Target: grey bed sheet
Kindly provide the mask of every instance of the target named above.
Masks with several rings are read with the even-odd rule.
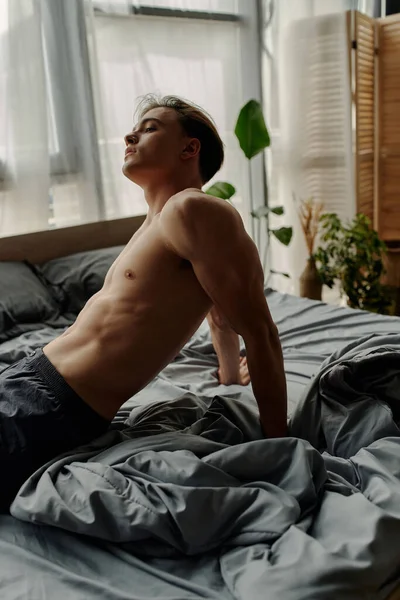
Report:
[[[399,381],[395,377],[400,347],[400,320],[336,307],[266,291],[272,314],[280,330],[288,382],[292,433],[304,440],[262,440],[251,387],[217,386],[215,372],[217,363],[205,324],[154,382],[123,406],[114,423],[115,429],[86,449],[54,461],[27,482],[13,506],[14,516],[0,516],[0,591],[4,600],[62,598],[190,600],[196,598],[244,599],[385,598],[400,574],[400,472],[400,446],[397,426]],[[17,360],[21,353],[43,344],[63,330],[44,329],[0,346],[0,366]],[[367,366],[367,371],[350,370],[355,398],[362,397],[364,404],[341,401],[349,395],[348,377],[341,377],[343,364]],[[357,386],[368,373],[376,387],[373,398]],[[382,384],[380,375],[388,360],[392,369]],[[375,412],[376,396],[388,391]],[[319,372],[310,389],[304,392],[313,375]],[[127,497],[136,510],[127,510]],[[127,489],[116,493],[122,481]]]
[[[325,359],[336,350],[351,342],[368,335],[381,335],[387,333],[400,333],[400,319],[349,309],[301,298],[267,289],[266,296],[273,318],[278,327],[283,350],[288,390],[288,411],[291,415],[305,387]],[[243,394],[252,401],[251,387],[229,386],[218,385],[216,377],[217,359],[211,343],[208,325],[205,321],[196,333],[170,365],[164,369],[160,375],[142,391],[123,406],[116,417],[116,422],[121,423],[127,418],[134,407],[151,402],[175,399],[183,392],[189,391],[202,396],[211,397],[216,394],[228,395]],[[14,362],[24,357],[31,351],[46,344],[67,329],[64,320],[60,320],[60,327],[46,327],[23,334],[17,338],[0,344],[0,372]],[[244,346],[242,341],[241,349],[244,353]]]
[[[400,333],[400,319],[342,307],[279,293],[271,289],[266,289],[266,295],[272,316],[278,327],[283,350],[288,392],[288,414],[292,414],[304,390],[325,359],[335,351],[358,339],[369,335],[376,336],[391,333]],[[180,391],[188,391],[201,396],[211,397],[216,394],[227,395],[240,394],[252,401],[251,388],[245,389],[239,386],[218,386],[215,375],[217,362],[211,342],[208,325],[204,322],[196,334],[184,348],[174,362],[165,369],[156,380],[122,408],[117,418],[118,422],[127,418],[133,407],[153,401],[156,396],[158,400],[168,400],[176,398]],[[241,342],[241,349],[244,353],[244,346]]]

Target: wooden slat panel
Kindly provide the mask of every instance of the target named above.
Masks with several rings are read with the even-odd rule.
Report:
[[[379,44],[379,62],[377,112],[378,118],[377,159],[378,163],[377,192],[377,228],[380,235],[387,242],[400,241],[400,100],[400,15],[394,15],[390,17],[378,20],[377,29]]]
[[[368,155],[359,157],[359,165],[358,182],[359,186],[358,190],[359,194],[359,198],[358,211],[364,213],[373,223],[373,198],[374,176],[374,156],[372,152],[369,152]]]
[[[374,210],[374,155],[375,133],[375,104],[374,100],[375,90],[375,38],[375,25],[374,20],[356,11],[354,15],[354,38],[356,42],[354,77],[355,81],[356,128],[355,149],[356,210],[367,215],[373,224]]]
[[[333,14],[315,18],[294,20],[290,27],[290,34],[287,47],[288,61],[299,76],[295,83],[288,84],[293,108],[289,111],[288,128],[292,140],[290,158],[293,182],[298,194],[303,197],[312,197],[317,201],[323,202],[326,212],[337,212],[341,218],[347,219],[355,214],[355,187],[353,183],[352,146],[350,132],[351,99],[348,71],[348,47],[346,47],[346,25],[345,14]],[[296,78],[289,78],[293,83]]]

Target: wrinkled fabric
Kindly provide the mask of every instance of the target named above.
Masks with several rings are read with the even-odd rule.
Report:
[[[250,387],[219,385],[216,378],[217,360],[205,323],[171,363],[146,388],[120,408],[112,430],[92,444],[45,466],[27,485],[20,498],[25,521],[9,516],[0,516],[0,597],[5,600],[155,600],[197,600],[201,598],[220,600],[292,600],[384,599],[398,583],[400,562],[398,505],[400,451],[398,437],[382,437],[382,426],[376,427],[370,412],[371,433],[356,423],[347,443],[345,434],[352,425],[346,417],[346,404],[323,400],[319,393],[321,366],[329,368],[344,349],[347,353],[353,344],[355,356],[367,340],[359,337],[377,338],[377,347],[389,344],[381,338],[388,335],[395,350],[398,343],[390,334],[400,335],[400,319],[335,306],[266,290],[270,310],[280,332],[288,389],[288,405],[293,437],[300,436],[296,445],[290,445],[294,468],[288,471],[289,483],[284,476],[256,486],[260,461],[247,449],[271,442],[262,440],[255,401]],[[130,461],[124,445],[134,444],[141,438],[136,455],[164,453],[157,479],[151,479],[151,503],[160,508],[164,504],[162,536],[153,537],[158,527],[142,529],[142,540],[111,542],[97,536],[100,531],[109,536],[126,534],[122,516],[98,508],[109,506],[113,492],[106,488],[107,501],[92,486],[95,475],[86,480],[81,469],[82,491],[71,483],[79,479],[73,463],[96,469]],[[208,515],[214,505],[203,502],[195,513],[194,501],[182,484],[169,495],[176,482],[161,482],[174,455],[187,451],[184,464],[192,463],[191,480],[209,470],[208,456],[218,468],[230,468],[222,473],[230,499],[234,497],[233,477],[239,490],[247,484],[268,499],[268,506],[274,506],[274,481],[283,482],[275,497],[282,493],[286,503],[276,514],[286,518],[289,526],[274,540],[280,529],[267,531],[268,514],[255,514],[247,503],[244,518],[221,532],[221,544],[207,551],[198,551],[200,544],[190,533],[200,529],[199,521],[207,527],[201,534],[202,543],[215,543],[218,514]],[[0,371],[60,334],[68,323],[60,322],[51,327],[31,325],[34,330],[0,344]],[[31,491],[39,480],[44,493],[42,510],[51,495],[55,494],[48,525],[34,523],[39,497]],[[173,508],[177,499],[184,499],[194,519],[187,519],[178,511],[176,531],[183,530],[184,539],[168,543],[169,527],[175,527]],[[249,523],[253,517],[257,525],[256,536],[270,537],[271,542],[250,541]],[[337,436],[329,424],[330,415],[342,430]],[[388,417],[383,428],[397,427],[397,418]],[[61,520],[69,515],[71,530],[62,529]],[[89,536],[73,533],[77,525],[91,532]],[[92,509],[98,522],[84,522]],[[59,483],[70,468],[66,489]],[[139,473],[144,485],[148,485],[149,473]],[[202,497],[213,498],[210,490],[200,489]],[[231,442],[235,452],[228,461],[227,451]],[[268,476],[275,476],[271,463],[267,461]],[[242,504],[248,491],[240,491]],[[129,486],[136,486],[134,475]],[[168,493],[160,493],[163,484]],[[289,465],[285,457],[281,466]],[[390,409],[395,414],[393,400]]]
[[[400,550],[400,437],[399,433],[400,381],[400,335],[374,336],[350,344],[327,359],[309,387],[292,418],[289,438],[263,439],[255,406],[238,398],[218,396],[209,401],[188,392],[174,401],[134,409],[124,430],[111,431],[91,445],[49,463],[28,480],[12,505],[12,514],[19,519],[97,538],[100,543],[117,543],[123,551],[154,561],[216,555],[226,593],[239,600],[366,598],[383,598],[398,573]]]

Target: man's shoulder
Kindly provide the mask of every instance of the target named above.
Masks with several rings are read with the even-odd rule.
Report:
[[[240,219],[239,213],[228,201],[215,197],[193,188],[190,188],[178,193],[168,201],[165,208],[169,205],[170,210],[179,210],[188,218],[184,221],[195,224],[198,219],[206,219],[209,223],[210,220],[231,219],[235,220]]]
[[[169,199],[160,214],[160,230],[165,244],[181,257],[190,260],[205,250],[209,253],[222,244],[226,245],[228,241],[231,246],[237,244],[242,241],[245,230],[240,214],[231,204],[224,200],[208,195],[196,189],[186,194],[180,193]]]

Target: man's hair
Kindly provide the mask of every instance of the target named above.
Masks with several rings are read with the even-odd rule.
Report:
[[[187,135],[199,139],[201,146],[199,156],[199,164],[200,174],[203,184],[209,181],[213,176],[221,167],[224,157],[224,146],[213,120],[208,113],[195,104],[172,95],[161,97],[154,94],[148,94],[141,98],[136,111],[140,120],[148,111],[157,108],[170,108],[176,111],[178,115],[180,124]]]

